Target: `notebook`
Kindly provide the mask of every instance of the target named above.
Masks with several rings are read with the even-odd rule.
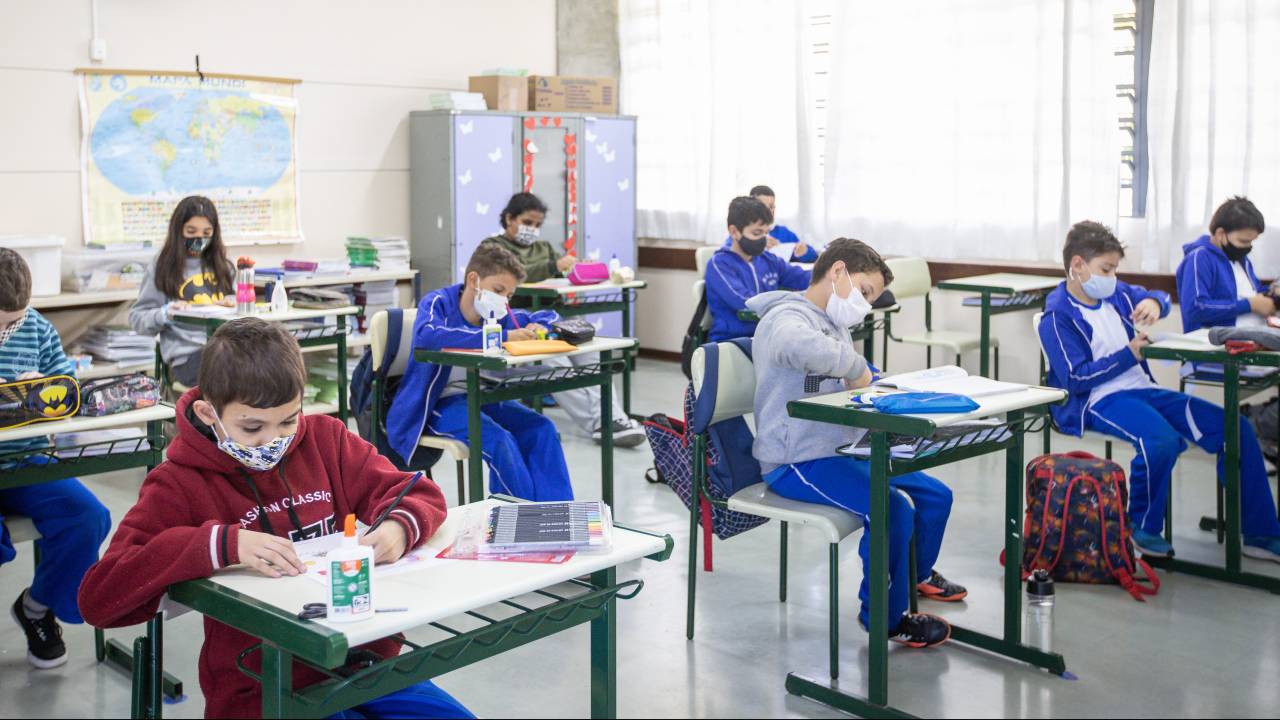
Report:
[[[1029,387],[1023,384],[992,380],[981,376],[971,376],[961,367],[950,365],[881,378],[875,385],[911,392],[933,392],[963,395],[974,399],[989,396],[1021,391]]]
[[[586,552],[606,550],[611,546],[611,518],[607,507],[600,501],[576,501],[569,502],[516,503],[500,505],[490,509],[487,516],[485,532],[477,548],[480,555],[531,552],[545,553],[565,551]]]

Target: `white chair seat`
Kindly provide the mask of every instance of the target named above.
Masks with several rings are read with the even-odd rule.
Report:
[[[829,506],[787,499],[770,491],[765,483],[761,482],[742,489],[728,499],[728,509],[795,524],[811,526],[825,533],[829,543],[837,543],[864,526],[858,515]]]
[[[977,350],[981,346],[979,334],[963,331],[935,330],[916,334],[905,335],[900,339],[903,343],[928,346],[943,347],[955,353],[962,353],[972,350]],[[994,348],[999,347],[998,338],[993,335],[989,339],[990,346]]]
[[[441,450],[449,455],[455,460],[465,460],[469,459],[469,448],[467,444],[457,440],[445,437],[424,435],[420,439],[418,446]]]
[[[180,394],[178,395],[184,394],[191,388],[176,381],[171,380],[170,384],[175,393]]]
[[[4,524],[9,532],[11,542],[15,544],[25,542],[35,541],[42,537],[31,518],[23,515],[5,515]]]

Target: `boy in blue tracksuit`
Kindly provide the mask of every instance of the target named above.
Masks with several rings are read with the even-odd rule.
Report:
[[[1170,556],[1174,551],[1161,535],[1173,466],[1189,441],[1219,456],[1218,470],[1221,481],[1224,443],[1223,408],[1186,394],[1162,389],[1156,383],[1140,350],[1151,342],[1136,326],[1149,325],[1170,312],[1169,295],[1118,282],[1115,275],[1125,251],[1107,227],[1088,221],[1076,224],[1068,234],[1062,255],[1068,279],[1047,296],[1045,313],[1039,327],[1040,342],[1049,361],[1049,385],[1067,390],[1068,402],[1050,409],[1061,432],[1077,436],[1087,429],[1132,443],[1136,454],[1131,465],[1128,514],[1134,542],[1145,555]],[[1242,420],[1240,430],[1241,505],[1245,555],[1280,562],[1280,526],[1270,494],[1262,454],[1251,426]]]
[[[858,440],[865,431],[792,418],[786,409],[789,401],[868,385],[872,375],[864,358],[859,355],[846,329],[861,321],[893,275],[876,251],[860,241],[842,238],[831,241],[815,264],[813,283],[802,293],[775,291],[751,299],[748,305],[762,317],[751,347],[757,385],[754,410],[757,427],[771,429],[757,434],[752,451],[772,492],[792,500],[830,505],[854,513],[870,524],[882,520],[870,514],[870,462],[838,454],[835,449]],[[889,594],[888,625],[890,638],[914,648],[941,644],[950,637],[950,626],[944,619],[925,613],[908,614],[909,590],[914,582],[924,597],[940,601],[960,601],[967,595],[965,588],[948,581],[934,569],[952,502],[952,492],[935,478],[918,471],[892,478],[889,502]],[[869,584],[864,575],[860,590],[860,623],[867,627]],[[916,536],[918,578],[908,576],[911,535]],[[869,534],[864,532],[859,547],[865,571],[869,571]]]
[[[768,231],[767,249],[794,263],[814,263],[818,256],[818,250],[802,241],[797,234],[784,225],[775,224]],[[758,185],[751,189],[749,195],[758,200],[776,217],[776,195],[770,186]],[[727,237],[723,247],[731,247],[732,237]]]
[[[766,252],[768,228],[772,221],[772,214],[764,204],[754,198],[743,196],[731,200],[727,221],[731,244],[719,249],[708,262],[705,279],[707,306],[712,318],[709,341],[719,342],[738,337],[751,337],[757,324],[738,319],[738,312],[745,309],[747,300],[761,293],[783,288],[794,290],[808,288],[811,272],[788,263],[780,257]]]
[[[22,591],[13,602],[9,613],[26,634],[28,663],[41,670],[63,665],[68,659],[59,621],[76,624],[83,622],[76,599],[84,574],[98,559],[98,549],[112,527],[109,512],[81,482],[73,478],[0,490],[0,523],[5,515],[24,515],[31,518],[42,539],[35,541],[42,554],[31,585]],[[32,285],[30,271],[22,257],[12,250],[0,247],[0,381],[24,380],[45,376],[74,374],[73,366],[65,356],[57,330],[37,310],[28,307]],[[34,438],[0,443],[0,474],[21,474],[23,467],[54,462],[45,455],[14,460],[13,455],[49,446],[47,435]],[[14,559],[16,553],[7,528],[0,524],[0,564]]]
[[[552,311],[529,312],[510,308],[507,302],[525,275],[523,266],[515,256],[497,244],[483,244],[474,252],[467,266],[464,283],[439,289],[424,296],[419,305],[414,328],[414,349],[442,350],[448,348],[481,349],[483,321],[492,315],[502,326],[505,340],[531,340],[559,317]],[[482,406],[482,454],[490,470],[490,492],[507,494],[530,501],[557,501],[574,499],[562,446],[552,421],[512,400]],[[464,370],[410,360],[387,414],[387,432],[391,447],[409,463],[423,433],[468,441],[466,389],[457,385],[466,378]]]

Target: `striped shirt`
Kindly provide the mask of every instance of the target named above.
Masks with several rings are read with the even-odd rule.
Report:
[[[21,374],[35,371],[47,376],[56,375],[74,375],[74,367],[64,353],[59,334],[52,324],[35,309],[29,308],[22,326],[6,341],[0,347],[0,378],[7,382],[15,381]],[[37,437],[32,439],[4,442],[0,442],[0,456],[48,445],[48,437]]]

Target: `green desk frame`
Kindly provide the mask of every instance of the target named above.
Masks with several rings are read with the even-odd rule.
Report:
[[[184,582],[169,587],[169,597],[185,606],[261,640],[238,657],[239,670],[262,686],[262,718],[324,717],[585,623],[590,623],[590,677],[592,718],[617,717],[616,600],[633,598],[643,587],[641,579],[617,582],[615,567],[592,573],[589,581],[570,581],[580,592],[572,595],[540,590],[535,593],[551,601],[536,608],[509,599],[500,603],[517,614],[498,620],[472,610],[466,615],[485,624],[474,630],[462,631],[436,621],[429,625],[450,636],[427,646],[405,641],[408,651],[345,677],[331,670],[345,664],[349,648],[344,635],[205,579]],[[292,661],[296,659],[324,673],[329,678],[302,690],[292,690]],[[635,530],[665,540],[665,549],[646,558],[664,562],[672,553],[673,541],[670,536]],[[244,666],[244,658],[255,650],[261,651],[262,671],[258,674]]]
[[[1003,450],[1005,454],[1005,508],[1003,524],[1005,558],[1022,558],[1023,468],[1024,434],[1038,431],[1045,418],[1043,405],[1029,413],[1024,409],[1007,413],[1005,426],[1012,432],[1005,441],[954,448],[920,459],[890,459],[889,434],[929,437],[936,429],[932,420],[917,416],[894,416],[852,407],[826,407],[802,401],[789,402],[788,413],[796,418],[870,430],[872,447],[871,466],[870,516],[889,518],[890,477],[923,470]],[[870,533],[869,596],[869,653],[868,692],[866,698],[849,694],[826,682],[792,673],[786,679],[787,691],[862,717],[887,718],[913,717],[888,704],[888,622],[885,610],[888,603],[888,522],[871,522],[865,532]],[[1021,643],[1021,608],[1022,596],[1020,563],[1015,560],[1004,565],[1004,605],[1003,636],[999,637],[952,625],[952,640],[1037,666],[1061,677],[1066,672],[1065,658]]]
[[[883,360],[881,370],[887,365],[888,345],[888,331],[890,327],[890,317],[901,310],[897,304],[883,309],[873,309],[859,326],[849,328],[851,339],[855,343],[860,341],[864,344],[862,354],[869,364],[875,364],[875,334],[877,330],[883,330],[886,334],[883,339]],[[755,311],[744,309],[737,312],[738,319],[744,322],[758,323],[759,317]]]
[[[484,497],[481,410],[484,405],[503,401],[542,397],[547,394],[597,385],[600,389],[602,500],[614,508],[613,475],[612,376],[626,367],[625,349],[617,357],[614,350],[601,351],[598,363],[567,368],[547,368],[545,373],[521,377],[511,383],[483,384],[479,373],[484,370],[497,371],[508,369],[508,364],[500,357],[486,356],[482,354],[416,349],[413,357],[419,362],[466,369],[466,393],[468,413],[468,496],[473,502]],[[381,407],[381,397],[375,397],[374,407]]]
[[[164,420],[147,421],[146,439],[149,448],[120,452],[110,452],[117,447],[136,446],[137,439],[105,441],[66,448],[48,446],[0,457],[0,465],[26,460],[38,456],[57,460],[48,464],[25,466],[19,471],[0,473],[0,489],[9,489],[135,468],[151,469],[163,462],[167,439],[163,430]],[[149,683],[154,690],[145,700],[137,695],[138,684],[135,680],[134,711],[139,716],[141,706],[156,709],[155,714],[146,711],[142,716],[158,717],[163,695],[173,699],[182,698],[184,681],[150,664],[161,657],[161,624],[157,618],[146,623],[147,635],[135,640],[133,653],[118,640],[107,640],[102,628],[93,629],[96,660],[118,667],[136,679],[145,675],[134,668],[150,668],[150,677],[159,678],[159,682]],[[57,422],[50,422],[50,432],[57,432]],[[90,454],[95,450],[105,450],[105,454]]]
[[[592,295],[584,294],[582,298],[568,299],[555,288],[518,285],[514,297],[528,298],[531,302],[530,311],[553,310],[563,318],[610,312],[621,312],[621,332],[623,337],[632,337],[632,315],[637,290],[647,287],[646,282],[639,287],[621,288],[616,293],[599,291]],[[635,364],[635,354],[627,354],[624,358],[625,365],[622,374],[623,411],[631,417],[632,374]]]
[[[1235,584],[1258,588],[1280,594],[1280,577],[1245,572],[1242,567],[1241,509],[1240,498],[1240,369],[1242,365],[1280,367],[1280,353],[1267,352],[1232,355],[1222,348],[1212,347],[1202,350],[1162,347],[1157,344],[1142,348],[1144,358],[1188,362],[1219,363],[1223,365],[1224,450],[1223,481],[1225,488],[1225,562],[1223,566],[1213,565],[1172,558],[1145,558],[1152,566]],[[1166,538],[1171,540],[1171,529],[1166,521]]]
[[[990,322],[992,316],[1009,313],[1029,311],[1043,311],[1044,301],[1051,289],[1036,292],[1023,292],[1009,287],[969,283],[962,279],[939,282],[934,286],[940,290],[945,290],[977,293],[980,298],[980,375],[990,378],[990,341],[991,337]],[[992,296],[1011,296],[1019,294],[1039,295],[1038,301],[1009,306],[993,307],[991,302]],[[931,308],[927,304],[926,309],[927,323]]]

